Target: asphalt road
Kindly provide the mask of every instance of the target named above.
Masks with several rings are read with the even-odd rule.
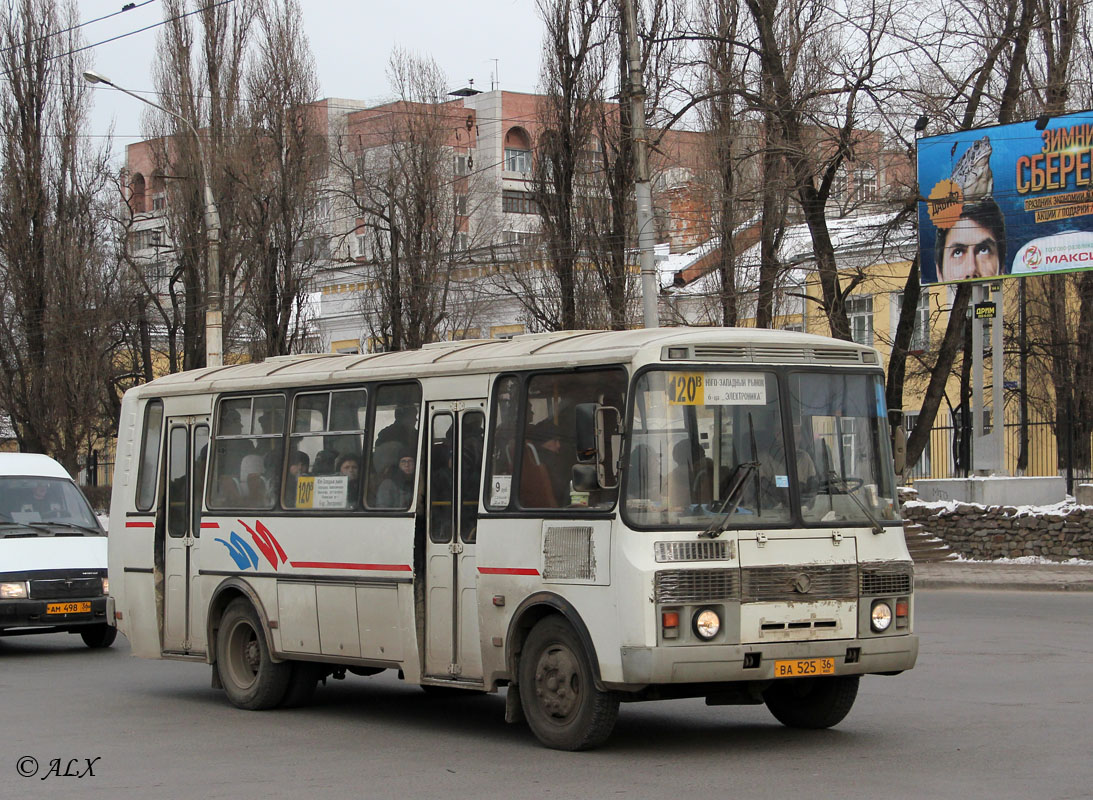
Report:
[[[235,710],[209,683],[208,666],[134,659],[122,639],[110,651],[89,651],[75,635],[0,638],[0,797],[11,798],[414,798],[793,798],[1085,798],[1093,795],[1089,715],[1093,693],[1093,594],[935,591],[919,593],[917,629],[923,641],[918,668],[898,677],[866,677],[851,715],[834,730],[815,732],[791,731],[777,724],[764,707],[707,707],[699,700],[624,705],[613,738],[598,752],[570,754],[541,749],[525,726],[505,725],[501,695],[437,700],[387,674],[327,684],[310,708],[258,713]]]

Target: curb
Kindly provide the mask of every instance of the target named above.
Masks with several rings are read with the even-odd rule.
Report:
[[[990,581],[963,580],[958,578],[921,577],[915,576],[915,589],[994,591],[1028,591],[1051,592],[1093,592],[1093,581],[1081,580],[1066,582],[1043,582],[1012,580]]]

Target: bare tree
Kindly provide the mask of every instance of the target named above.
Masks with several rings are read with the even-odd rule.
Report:
[[[472,176],[455,174],[455,156],[466,155],[473,144],[473,126],[466,125],[467,113],[460,102],[442,102],[447,92],[447,79],[434,61],[395,49],[389,63],[389,77],[398,101],[372,110],[355,123],[360,130],[347,136],[333,158],[335,172],[348,177],[349,200],[357,217],[356,235],[363,244],[359,256],[368,289],[363,293],[365,318],[377,346],[388,351],[415,348],[436,339],[444,329],[452,331],[451,297],[455,272],[466,260],[466,251],[479,243],[484,232],[473,223],[487,199]]]
[[[557,290],[557,315],[549,313],[552,303],[542,304],[543,297],[527,297],[528,302],[541,304],[527,310],[540,318],[545,329],[566,330],[588,325],[591,308],[578,302],[583,243],[580,206],[584,202],[587,212],[602,217],[609,206],[601,193],[594,191],[587,180],[589,162],[600,158],[595,155],[599,143],[593,144],[597,118],[604,106],[604,83],[610,63],[607,46],[613,39],[613,7],[605,0],[537,0],[545,29],[540,81],[543,95],[538,122],[540,130],[533,162],[533,193],[540,217],[540,244]],[[620,169],[626,170],[625,161],[620,161]],[[586,206],[596,204],[595,212]]]
[[[250,136],[248,149],[242,140],[237,151],[242,157],[224,165],[227,176],[237,184],[233,193],[238,194],[239,250],[244,283],[241,317],[256,334],[249,343],[252,359],[297,352],[314,343],[306,303],[321,249],[311,245],[324,235],[317,213],[328,159],[326,135],[311,105],[319,92],[313,59],[301,27],[301,10],[297,0],[270,0],[258,8],[255,53],[246,78],[247,106],[243,119]]]
[[[76,5],[48,0],[20,0],[0,10],[0,61],[5,77],[0,84],[0,394],[0,406],[10,415],[20,450],[49,453],[75,473],[79,455],[111,430],[117,397],[113,357],[118,313],[113,306],[118,272],[103,246],[109,237],[105,207],[109,177],[106,148],[95,150],[81,134],[87,123],[88,91],[80,73],[86,68],[86,56],[79,52]]]
[[[1035,16],[1031,8],[1035,0],[1006,0],[1001,4],[980,0],[966,0],[958,4],[936,4],[937,17],[925,14],[920,6],[910,11],[901,30],[911,31],[907,74],[917,75],[918,84],[904,87],[904,96],[912,105],[952,128],[966,130],[986,121],[1006,123],[1014,120],[1025,85],[1028,49]],[[915,464],[923,452],[954,367],[958,352],[965,341],[965,317],[971,293],[969,284],[962,284],[955,291],[944,336],[929,367],[929,378],[916,425],[907,443],[907,464]],[[890,364],[888,398],[893,407],[902,407],[903,386],[898,384],[905,374],[901,364],[893,371]],[[910,313],[901,316],[893,357],[899,360],[907,357],[902,342],[910,342]],[[912,270],[904,290],[904,307],[917,306],[919,291],[917,271]],[[922,25],[922,19],[937,19],[936,25],[929,30]],[[965,346],[965,360],[970,359],[969,346]]]
[[[242,265],[245,235],[239,225],[239,185],[228,177],[224,166],[239,163],[254,141],[246,123],[244,88],[245,65],[251,28],[260,0],[239,0],[229,5],[207,4],[197,16],[200,37],[196,35],[185,12],[186,0],[164,0],[167,21],[157,45],[157,59],[154,74],[160,102],[171,114],[150,113],[147,131],[156,144],[157,171],[167,177],[167,233],[174,246],[175,269],[168,286],[171,310],[180,314],[182,369],[190,369],[205,364],[205,317],[208,295],[208,236],[203,189],[206,180],[211,187],[220,216],[218,286],[223,312],[224,349],[230,350],[245,333],[236,328],[247,278]]]

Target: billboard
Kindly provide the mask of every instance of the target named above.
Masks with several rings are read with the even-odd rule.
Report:
[[[921,280],[923,284],[988,280],[1011,275],[1049,274],[1093,269],[1093,110],[1050,118],[1042,131],[1034,121],[978,129],[919,139],[917,151],[918,183],[922,197],[918,209]]]

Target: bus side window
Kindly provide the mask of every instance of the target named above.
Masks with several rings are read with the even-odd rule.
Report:
[[[617,489],[575,492],[572,485],[572,467],[578,463],[576,447],[576,406],[583,403],[593,403],[621,408],[625,392],[626,375],[622,369],[606,369],[585,372],[545,373],[533,376],[527,386],[518,498],[521,507],[531,509],[559,508],[600,510],[614,506]]]
[[[490,467],[487,478],[486,506],[497,511],[509,508],[511,489],[515,468],[517,415],[519,406],[519,379],[514,376],[502,376],[496,383],[492,406]]]
[[[138,472],[136,506],[138,510],[145,511],[151,510],[154,504],[158,469],[163,420],[163,404],[161,400],[155,399],[148,402],[145,411]]]
[[[371,509],[402,510],[410,508],[413,500],[413,488],[416,484],[417,451],[421,397],[420,387],[416,384],[382,385],[376,392],[376,405],[373,426],[374,437],[367,469],[366,504]]]
[[[209,507],[219,509],[273,509],[279,488],[283,447],[284,395],[265,395],[252,397],[235,397],[220,401],[214,442]]]

